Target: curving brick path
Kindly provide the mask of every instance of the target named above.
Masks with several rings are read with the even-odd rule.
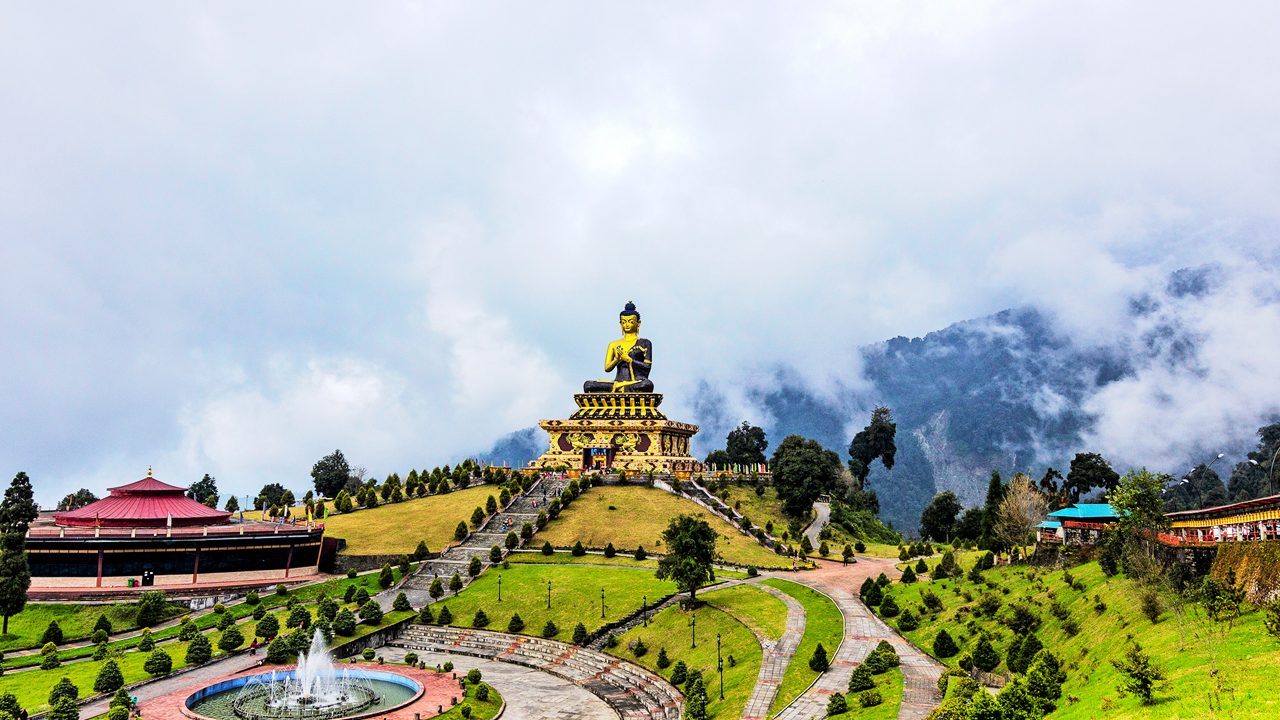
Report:
[[[800,573],[784,573],[777,576],[805,585],[825,594],[833,600],[844,616],[844,638],[828,670],[804,693],[775,717],[779,720],[808,720],[825,717],[828,698],[835,692],[846,692],[852,670],[865,659],[881,640],[888,641],[899,655],[904,679],[904,694],[898,716],[899,720],[923,720],[943,699],[935,685],[945,667],[904,639],[867,608],[856,596],[856,589],[866,577],[877,577],[882,572],[891,577],[900,575],[893,562],[861,557],[856,564],[845,566],[837,562],[819,561],[817,570]]]
[[[759,635],[756,636],[764,652],[760,669],[754,690],[741,715],[741,720],[763,720],[768,717],[768,713],[777,695],[782,679],[804,633],[806,617],[803,606],[788,594],[774,588],[756,583],[751,585],[770,594],[787,604],[786,628],[779,640],[775,642]]]

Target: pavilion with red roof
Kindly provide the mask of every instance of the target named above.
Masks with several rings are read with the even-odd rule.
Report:
[[[74,510],[54,514],[54,522],[59,526],[117,528],[200,527],[223,524],[229,521],[232,513],[211,508],[186,496],[185,489],[162,482],[152,477],[149,470],[147,477],[132,483],[108,489],[109,496]]]
[[[146,478],[109,489],[109,496],[75,510],[41,514],[29,529],[26,543],[32,578],[31,597],[60,597],[76,593],[94,594],[155,586],[198,588],[208,592],[268,585],[318,574],[324,538],[323,523],[256,520],[207,506],[186,496],[186,489],[160,481],[148,473]]]

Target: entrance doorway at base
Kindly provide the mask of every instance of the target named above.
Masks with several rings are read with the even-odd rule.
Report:
[[[615,451],[611,448],[584,448],[583,453],[583,468],[590,470],[604,470],[610,468]]]

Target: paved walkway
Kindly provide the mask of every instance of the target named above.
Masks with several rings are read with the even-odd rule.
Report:
[[[447,661],[454,663],[456,673],[461,676],[474,667],[481,671],[483,681],[494,687],[502,696],[507,705],[504,717],[523,720],[617,720],[618,714],[597,696],[569,681],[542,671],[515,664],[439,652],[418,652],[419,660],[430,666],[441,665]],[[379,652],[389,661],[402,662],[406,649],[385,645]]]
[[[864,578],[877,576],[882,572],[892,578],[900,575],[894,561],[861,557],[856,564],[845,566],[837,562],[820,561],[818,570],[800,573],[783,573],[778,576],[806,585],[830,597],[841,611],[844,618],[844,639],[834,657],[830,669],[796,700],[778,715],[779,720],[807,720],[824,717],[829,696],[835,692],[846,692],[852,670],[865,659],[881,640],[888,640],[900,657],[905,689],[898,716],[899,720],[923,720],[943,699],[935,687],[943,666],[900,636],[862,604],[855,594]]]
[[[830,507],[829,503],[823,502],[815,502],[813,506],[815,514],[814,520],[806,527],[804,533],[809,539],[813,548],[816,550],[819,546],[821,541],[819,535],[822,528],[828,523],[830,515]]]
[[[589,691],[606,703],[624,720],[676,720],[680,719],[683,697],[664,678],[644,668],[611,655],[553,640],[513,634],[428,625],[410,624],[393,644],[420,652],[457,654],[521,665],[559,677]]]
[[[780,639],[775,642],[764,637],[757,635],[764,653],[755,687],[741,715],[742,720],[763,720],[768,717],[769,711],[777,695],[782,679],[804,633],[806,620],[804,608],[798,601],[785,593],[769,586],[753,583],[753,586],[778,598],[787,606],[786,628]]]

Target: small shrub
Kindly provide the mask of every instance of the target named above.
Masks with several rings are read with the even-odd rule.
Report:
[[[829,662],[825,648],[820,642],[813,652],[809,660],[809,666],[811,670],[821,673],[826,671],[829,666]]]
[[[376,601],[370,600],[361,606],[359,612],[359,616],[364,623],[375,626],[381,623],[383,618],[383,612]]]
[[[483,609],[477,609],[472,621],[472,627],[477,628],[482,628],[486,627],[490,624],[490,620]]]
[[[875,682],[871,669],[867,667],[866,662],[856,667],[851,674],[848,689],[849,693],[854,693],[874,688]]]
[[[841,714],[847,712],[848,706],[844,695],[836,691],[829,698],[827,708],[827,715],[832,716]]]
[[[201,634],[193,638],[187,647],[185,655],[185,660],[188,665],[197,665],[208,661],[212,656],[212,646],[207,636]]]
[[[574,543],[574,545],[571,552],[574,557],[581,557],[585,555],[586,551],[580,540]]]
[[[587,638],[587,631],[583,623],[579,622],[574,628],[572,634],[573,643],[579,645],[585,645]]]
[[[638,546],[634,554],[634,558],[639,561],[646,560],[647,554],[643,546]]]
[[[913,631],[919,627],[919,621],[916,615],[910,609],[906,609],[902,613],[898,621],[897,626],[900,631],[905,632]]]
[[[548,620],[544,626],[541,633],[542,637],[550,639],[556,636],[559,632],[558,628],[553,621]]]
[[[409,611],[412,609],[410,601],[409,601],[405,592],[401,591],[395,598],[393,602],[393,610],[398,611]]]
[[[546,541],[543,545],[541,549],[541,553],[545,556],[550,556],[554,554],[554,549],[550,542]]]
[[[664,648],[661,647],[656,661],[656,667],[661,670],[665,669],[671,665],[671,661]]]
[[[47,670],[59,667],[61,665],[56,646],[52,642],[48,642],[43,645],[41,652],[42,660],[40,665],[41,669]]]
[[[1142,613],[1154,624],[1158,622],[1163,610],[1162,600],[1157,592],[1148,588],[1142,594],[1140,600]]]
[[[676,662],[673,668],[669,679],[672,685],[678,686],[686,682],[688,674],[688,670],[685,662],[681,660]]]
[[[42,645],[51,643],[57,645],[63,643],[63,632],[56,620],[51,620],[42,635],[40,641]]]
[[[883,699],[879,691],[875,689],[871,689],[861,692],[858,697],[861,707],[873,707],[881,704]]]

